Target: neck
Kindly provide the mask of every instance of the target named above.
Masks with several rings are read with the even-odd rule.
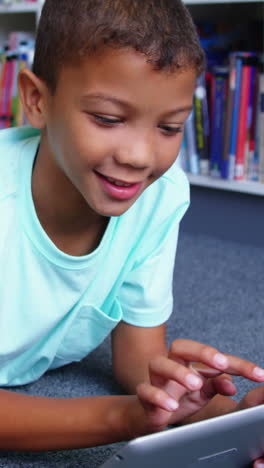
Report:
[[[35,207],[39,220],[43,228],[57,246],[67,253],[78,255],[85,255],[93,250],[97,247],[106,228],[109,219],[93,212],[88,205],[82,196],[45,150],[45,145],[41,142],[34,166],[32,178],[32,194]]]

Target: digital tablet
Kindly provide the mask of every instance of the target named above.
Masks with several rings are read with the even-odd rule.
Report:
[[[101,468],[225,468],[252,468],[252,461],[264,455],[264,404],[253,408],[247,409],[184,426],[141,437],[128,442],[120,451],[102,465]]]

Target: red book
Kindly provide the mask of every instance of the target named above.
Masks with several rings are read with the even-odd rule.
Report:
[[[255,67],[255,70],[251,73],[253,73],[252,86],[252,116],[250,124],[248,130],[248,141],[247,162],[246,175],[249,180],[258,180],[258,171],[256,162],[254,157],[256,148],[256,133],[257,117],[258,95],[258,90],[259,76],[258,67]]]
[[[8,55],[6,61],[6,74],[3,93],[3,100],[2,117],[4,120],[4,128],[9,128],[11,125],[11,117],[9,114],[9,104],[10,88],[12,73],[12,62],[11,57],[12,56]]]
[[[12,110],[13,91],[15,75],[15,66],[16,68],[15,58],[16,57],[12,56],[10,58],[10,70],[8,87],[7,92],[7,115],[9,118],[9,124],[11,125],[13,119]]]
[[[5,128],[5,92],[7,80],[8,69],[6,57],[4,57],[3,60],[2,73],[0,87],[0,129]]]
[[[237,145],[235,165],[235,180],[241,180],[245,178],[246,151],[247,149],[247,133],[248,111],[250,91],[250,86],[251,68],[247,61],[247,58],[243,58],[241,89],[240,107],[238,129]]]

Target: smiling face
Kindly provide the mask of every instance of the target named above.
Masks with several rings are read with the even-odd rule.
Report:
[[[70,181],[73,188],[83,197],[92,213],[102,216],[118,216],[125,212],[148,186],[164,174],[174,162],[179,151],[183,136],[184,123],[190,113],[196,76],[195,71],[191,69],[174,72],[156,71],[143,55],[131,50],[117,49],[107,49],[99,55],[85,59],[77,66],[66,66],[61,71],[55,95],[48,95],[45,128],[39,153],[49,161],[49,171],[53,167],[61,181],[66,178]]]

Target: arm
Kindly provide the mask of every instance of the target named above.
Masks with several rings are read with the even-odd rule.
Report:
[[[3,390],[0,390],[0,450],[33,451],[58,450],[78,448],[107,444],[130,439],[137,436],[163,429],[169,423],[172,412],[163,409],[167,393],[156,386],[151,385],[151,391],[137,384],[143,381],[151,383],[152,368],[149,374],[149,359],[154,365],[161,356],[167,362],[168,351],[165,346],[165,330],[163,326],[156,329],[139,329],[122,324],[118,332],[113,335],[113,347],[114,367],[116,375],[124,386],[133,393],[138,392],[138,396],[119,396],[87,397],[68,399],[60,399],[29,396]],[[180,376],[174,375],[177,381]],[[146,337],[146,330],[150,331]],[[186,342],[182,347],[186,349]]]
[[[0,450],[31,451],[61,450],[87,447],[111,443],[132,438],[132,433],[129,424],[129,412],[138,404],[135,397],[120,396],[102,397],[87,397],[68,399],[60,399],[29,396],[7,391],[0,390]],[[133,431],[137,432],[134,427]]]
[[[113,372],[117,380],[128,393],[136,394],[136,388],[139,383],[149,380],[149,362],[154,358],[161,355],[167,356],[168,352],[166,344],[166,325],[150,328],[136,327],[122,322],[112,331],[112,358]]]

